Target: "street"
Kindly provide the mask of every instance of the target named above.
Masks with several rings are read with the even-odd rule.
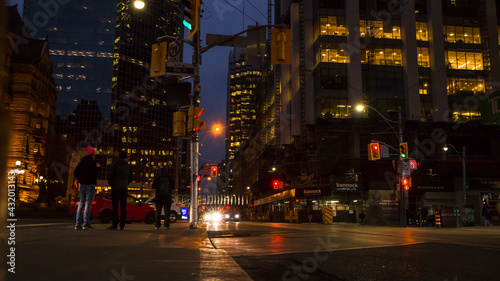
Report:
[[[500,228],[490,227],[477,227],[454,229],[382,227],[353,224],[293,224],[242,222],[238,223],[200,224],[198,229],[189,229],[186,222],[173,223],[170,230],[154,230],[153,225],[141,223],[127,224],[125,231],[111,231],[104,229],[109,225],[97,224],[90,230],[74,230],[72,221],[53,221],[27,220],[19,222],[16,232],[16,274],[7,273],[7,280],[265,280],[499,280],[498,262],[500,258]]]

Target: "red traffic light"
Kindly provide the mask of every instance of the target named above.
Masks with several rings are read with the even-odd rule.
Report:
[[[227,205],[224,207],[228,210],[230,207],[231,206]]]
[[[201,180],[201,176],[199,175],[197,175],[197,181],[200,182]]]
[[[277,180],[273,181],[273,186],[275,189],[278,188],[279,184],[279,182],[280,181]]]
[[[402,184],[404,185],[408,185],[408,179],[404,178],[402,180]]]
[[[379,147],[378,145],[373,145],[372,148],[373,150],[378,151]]]

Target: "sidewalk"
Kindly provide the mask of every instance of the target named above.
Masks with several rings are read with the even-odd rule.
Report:
[[[189,229],[187,223],[173,223],[170,230],[154,230],[154,226],[141,223],[135,223],[127,225],[124,231],[110,231],[105,228],[109,225],[94,224],[95,229],[87,230],[73,230],[73,223],[57,222],[48,224],[18,225],[16,236],[16,273],[7,275],[7,280],[113,280],[117,281],[126,280],[252,280],[225,251],[214,248],[207,237],[206,228]]]

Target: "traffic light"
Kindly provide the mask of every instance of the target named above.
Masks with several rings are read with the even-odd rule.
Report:
[[[217,177],[217,166],[212,166],[211,169],[211,177]]]
[[[274,180],[272,184],[274,190],[275,189],[282,189],[283,187],[283,182],[278,180]]]
[[[186,135],[186,113],[181,111],[177,111],[179,112],[174,112],[173,117],[173,136],[176,137],[185,137]]]
[[[379,160],[380,158],[380,147],[379,143],[372,143],[368,144],[368,159],[371,161]]]
[[[191,39],[195,33],[199,31],[200,11],[200,0],[182,0],[182,2],[185,8],[185,10],[183,11],[185,18],[183,21],[183,25],[187,27],[189,31],[188,32],[188,38]]]
[[[166,68],[167,46],[167,42],[160,42],[162,43],[152,45],[151,63],[150,66],[150,77],[154,77],[164,75],[166,74]]]
[[[204,169],[204,176],[206,177],[210,177],[210,166],[205,164]]]
[[[271,31],[271,64],[276,64],[291,65],[291,29],[279,28],[273,28]]]
[[[400,160],[404,160],[408,159],[408,143],[406,142],[402,143],[401,142],[399,146],[400,156]]]
[[[206,128],[206,124],[204,120],[200,120],[199,118],[202,114],[204,111],[204,109],[200,107],[193,106],[189,106],[188,110],[188,114],[187,129],[190,132],[196,132],[207,129]]]
[[[408,188],[411,187],[411,178],[407,177],[403,177],[401,180],[401,188],[406,191],[410,189]]]

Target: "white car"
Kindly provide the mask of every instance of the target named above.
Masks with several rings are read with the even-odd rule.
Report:
[[[170,222],[172,223],[176,222],[179,217],[181,214],[181,208],[179,203],[173,198],[172,197],[172,202],[170,212]],[[155,208],[156,208],[155,203],[155,197],[143,197],[139,200],[146,204],[150,205]],[[165,216],[164,211],[164,209],[162,209],[161,216],[163,217]]]

